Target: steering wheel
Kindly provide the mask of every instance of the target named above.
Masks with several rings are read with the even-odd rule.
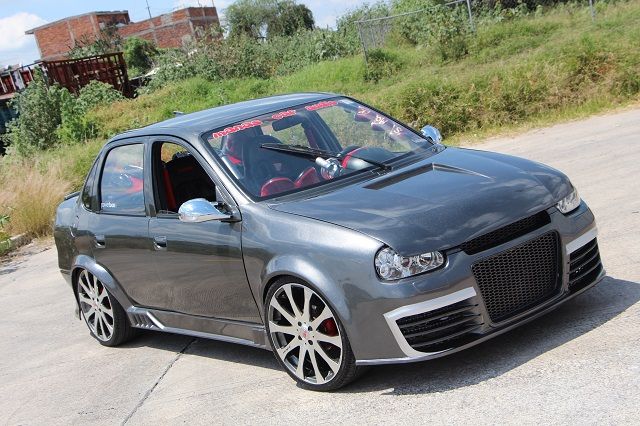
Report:
[[[346,155],[355,150],[361,148],[361,146],[357,145],[350,145],[345,148],[337,154],[337,158],[340,159],[344,158]]]

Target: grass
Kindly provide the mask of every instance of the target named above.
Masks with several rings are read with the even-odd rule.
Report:
[[[447,143],[469,143],[480,138],[510,131],[582,117],[640,101],[640,1],[598,3],[597,21],[592,22],[587,8],[582,5],[560,5],[540,16],[531,16],[495,23],[480,22],[476,33],[468,42],[469,54],[459,61],[441,61],[436,47],[419,47],[395,46],[380,57],[393,63],[383,63],[384,68],[376,71],[376,79],[369,78],[361,56],[319,63],[286,76],[269,79],[234,79],[214,82],[199,78],[176,82],[153,93],[113,104],[89,113],[88,119],[97,125],[100,135],[99,139],[63,146],[41,154],[25,166],[11,169],[11,162],[2,160],[0,174],[0,214],[2,214],[2,197],[11,194],[11,233],[23,228],[35,234],[46,232],[54,206],[62,196],[61,188],[79,188],[92,161],[106,139],[119,132],[169,118],[175,110],[191,112],[243,100],[275,94],[302,91],[322,91],[349,94],[386,111],[417,128],[429,123],[441,128]],[[37,206],[44,214],[37,218],[14,218],[28,206],[32,209]],[[52,179],[49,187],[34,183],[38,179]],[[22,198],[13,192],[21,185],[26,186]]]
[[[30,236],[35,237],[47,235],[51,233],[53,226],[53,218],[57,206],[64,196],[70,190],[71,186],[61,174],[62,162],[50,162],[46,164],[34,164],[24,160],[12,163],[4,162],[0,177],[0,211],[8,215],[8,222],[3,226],[5,237],[9,234],[16,235],[25,233]],[[10,192],[4,188],[11,188]]]

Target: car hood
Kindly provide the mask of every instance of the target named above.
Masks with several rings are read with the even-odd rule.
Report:
[[[385,175],[311,198],[270,205],[275,210],[312,218],[356,230],[379,240],[405,256],[454,247],[470,239],[550,207],[571,191],[571,184],[565,175],[547,166],[527,160],[496,153],[456,148],[448,148],[438,154]]]

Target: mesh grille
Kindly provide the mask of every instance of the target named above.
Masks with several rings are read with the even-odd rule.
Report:
[[[541,302],[555,293],[558,288],[559,268],[559,246],[557,232],[550,232],[533,240],[483,260],[473,265],[472,270],[479,287],[491,320],[498,322],[529,308]]]
[[[461,245],[461,249],[468,254],[475,254],[488,249],[499,245],[526,234],[541,227],[550,223],[550,219],[549,215],[545,210],[536,214],[475,238],[466,242]]]

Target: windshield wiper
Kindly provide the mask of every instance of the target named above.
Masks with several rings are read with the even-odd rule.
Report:
[[[277,143],[265,143],[260,145],[262,148],[276,151],[294,155],[307,158],[313,158],[320,157],[325,159],[332,158],[341,159],[339,153],[334,153],[327,151],[308,147],[300,145],[288,145]],[[348,157],[362,160],[383,170],[390,170],[391,166],[382,162],[377,161],[353,155],[349,152]]]

